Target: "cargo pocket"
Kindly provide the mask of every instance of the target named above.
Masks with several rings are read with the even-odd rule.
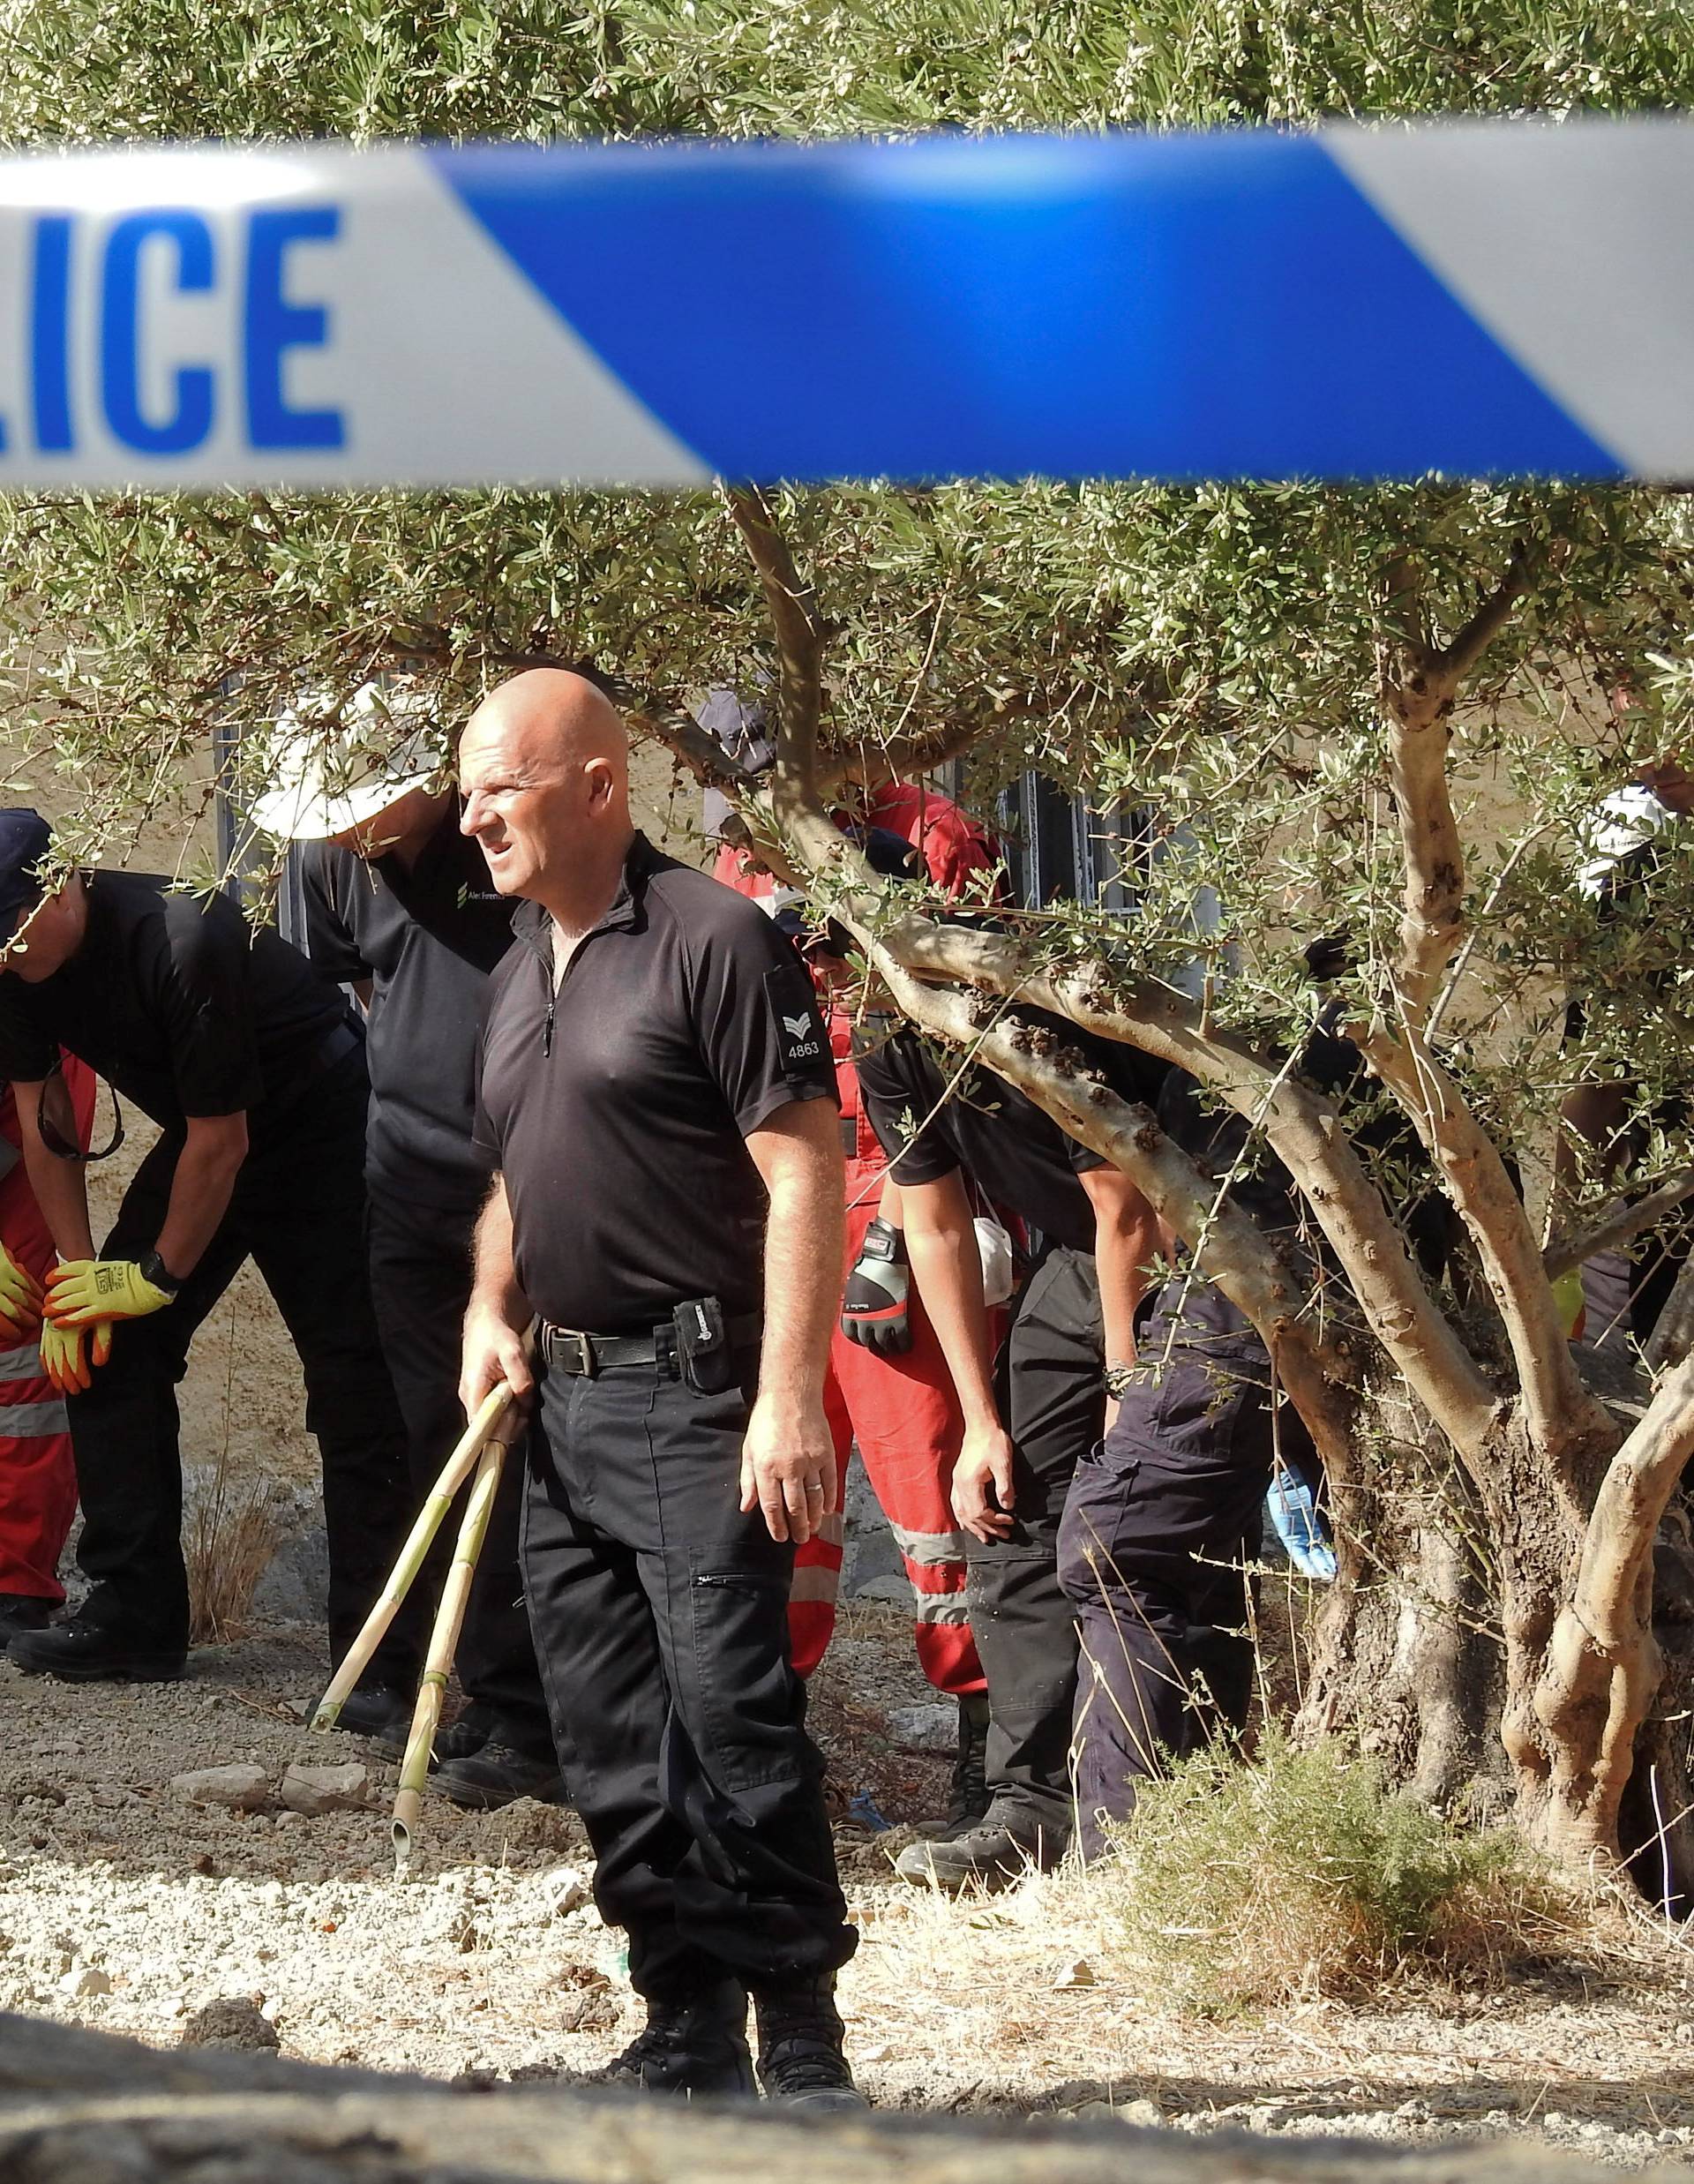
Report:
[[[692,1640],[702,1720],[693,1730],[706,1773],[721,1789],[732,1792],[800,1776],[804,1739],[798,1686],[789,1663],[787,1629],[789,1583],[785,1572],[713,1568],[707,1550],[691,1556],[689,1581]]]

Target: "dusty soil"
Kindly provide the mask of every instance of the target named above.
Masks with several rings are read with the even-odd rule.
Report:
[[[347,1737],[310,1737],[299,1719],[323,1678],[317,1636],[296,1629],[202,1653],[178,1686],[75,1689],[0,1672],[0,2005],[174,2045],[191,2015],[220,1997],[259,1997],[289,2056],[457,2075],[548,2077],[593,2068],[630,2031],[617,1942],[583,1898],[588,1859],[573,1814],[528,1803],[485,1817],[430,1801],[414,1880],[394,1880],[386,1814],[394,1772]],[[1420,2139],[1448,2134],[1525,2133],[1628,2165],[1667,2158],[1694,2168],[1694,2019],[1672,1954],[1479,1997],[1420,1997],[1368,2012],[1316,2003],[1220,2027],[1178,2019],[1115,1949],[1106,1892],[1061,1875],[993,1901],[955,1904],[892,1881],[888,1858],[905,1832],[874,1835],[843,1824],[842,1859],[862,1946],[843,1984],[861,2081],[884,2106],[968,2112],[1103,2114],[1192,2131],[1231,2124],[1280,2132]],[[911,1821],[932,1804],[943,1763],[891,1741],[887,1710],[926,1698],[898,1610],[854,1604],[816,1685],[813,1715],[840,1805],[864,1790],[891,1822]],[[246,1816],[188,1807],[168,1787],[176,1772],[243,1759],[266,1767],[364,1758],[371,1765],[370,1810],[308,1820],[277,1807]]]

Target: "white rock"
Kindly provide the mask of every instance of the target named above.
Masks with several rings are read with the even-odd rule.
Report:
[[[579,1910],[592,1900],[588,1877],[581,1869],[566,1865],[543,1876],[543,1885],[548,1893],[551,1915],[556,1918],[563,1918]]]
[[[108,1994],[112,1991],[112,1981],[105,1971],[95,1966],[86,1966],[68,1972],[59,1981],[60,1992],[73,1999]]]
[[[191,1803],[245,1812],[255,1811],[268,1799],[270,1782],[266,1769],[251,1763],[238,1763],[188,1772],[173,1776],[169,1785],[173,1793]]]
[[[956,1706],[923,1703],[893,1707],[888,1715],[888,1732],[894,1740],[905,1748],[924,1751],[953,1751],[957,1744],[958,1715]]]
[[[356,1762],[334,1767],[290,1766],[282,1778],[279,1794],[285,1806],[308,1816],[317,1816],[338,1811],[362,1808],[367,1801],[370,1787],[370,1772],[364,1765]]]

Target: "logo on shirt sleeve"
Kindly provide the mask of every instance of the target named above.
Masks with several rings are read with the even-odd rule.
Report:
[[[821,1020],[808,999],[796,997],[792,975],[772,970],[765,974],[768,998],[777,1033],[781,1064],[785,1072],[804,1072],[813,1069],[825,1059],[827,1050]]]

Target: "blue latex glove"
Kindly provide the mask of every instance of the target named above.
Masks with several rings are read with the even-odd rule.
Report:
[[[1266,1504],[1274,1528],[1295,1568],[1307,1578],[1320,1582],[1333,1582],[1338,1573],[1338,1564],[1326,1522],[1317,1508],[1312,1489],[1302,1476],[1284,1466],[1274,1472]]]

